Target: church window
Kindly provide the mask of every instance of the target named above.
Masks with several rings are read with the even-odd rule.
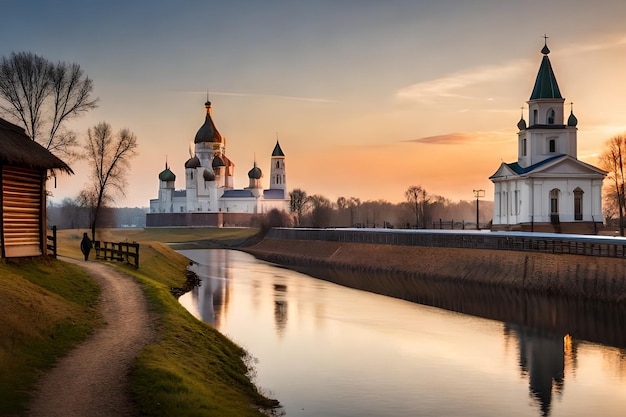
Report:
[[[555,153],[556,151],[556,140],[554,139],[550,139],[549,142],[549,152],[551,153]]]
[[[281,180],[280,175],[277,175],[276,178],[276,183],[279,184],[281,183]]]
[[[193,170],[192,172],[191,170],[190,175],[191,180],[193,180]]]
[[[550,191],[550,211],[551,215],[558,215],[559,213],[559,191],[558,189],[554,189]]]
[[[514,200],[515,198],[514,205],[514,213],[515,215],[519,215],[519,208],[520,204],[519,197],[519,190],[515,190],[514,193]]]
[[[533,125],[538,124],[538,111],[539,110],[535,109],[533,111]]]
[[[280,168],[280,161],[277,160],[276,163],[276,168]]]
[[[547,115],[547,122],[549,125],[553,125],[555,122],[555,112],[553,109],[549,109]]]
[[[522,157],[528,156],[527,155],[527,141],[525,137],[523,140],[522,138],[521,149],[521,153]]]
[[[182,205],[180,208],[180,212],[183,213],[184,212],[184,208]]]
[[[580,188],[576,188],[574,191],[574,208],[575,220],[583,220],[583,192]]]

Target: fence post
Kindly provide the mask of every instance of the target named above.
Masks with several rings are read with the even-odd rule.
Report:
[[[57,227],[58,226],[54,225],[52,227],[53,246],[53,257],[56,258],[57,258]]]

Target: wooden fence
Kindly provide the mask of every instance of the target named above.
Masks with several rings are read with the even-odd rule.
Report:
[[[51,236],[46,234],[46,254],[55,258],[57,257],[57,228],[56,226],[52,226],[51,230],[52,234]]]
[[[615,237],[609,237],[586,235],[564,235],[544,233],[506,232],[491,232],[439,230],[357,229],[300,229],[276,228],[269,231],[267,237],[279,239],[312,240],[395,245],[434,247],[487,249],[567,254],[620,258],[626,258],[626,239]]]
[[[96,259],[110,260],[114,260],[128,263],[126,264],[139,268],[139,243],[94,241],[94,246],[96,253]]]

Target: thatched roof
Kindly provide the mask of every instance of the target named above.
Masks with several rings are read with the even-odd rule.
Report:
[[[24,129],[5,120],[0,117],[0,163],[15,166],[19,166],[28,167],[34,169],[60,169],[69,174],[73,174],[72,169],[60,159],[32,139],[26,134]]]

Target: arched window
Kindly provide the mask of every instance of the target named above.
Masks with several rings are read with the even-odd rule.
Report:
[[[276,163],[276,168],[280,168],[280,161],[277,160]]]
[[[533,111],[533,122],[532,124],[534,125],[538,123],[538,111],[539,110],[535,109]]]
[[[555,153],[556,151],[556,140],[554,139],[550,139],[549,142],[549,153]]]
[[[559,213],[559,195],[560,191],[558,189],[554,189],[550,191],[550,214],[553,215],[558,215]]]
[[[550,206],[550,220],[553,225],[560,225],[559,212],[559,196],[560,192],[559,189],[552,189],[549,196]]]
[[[553,125],[555,122],[555,112],[553,109],[549,109],[547,115],[547,122],[549,125]]]
[[[522,138],[521,149],[521,156],[523,157],[527,156],[527,141],[525,137],[523,140]]]
[[[575,220],[583,220],[583,190],[577,187],[574,191],[574,210]]]

